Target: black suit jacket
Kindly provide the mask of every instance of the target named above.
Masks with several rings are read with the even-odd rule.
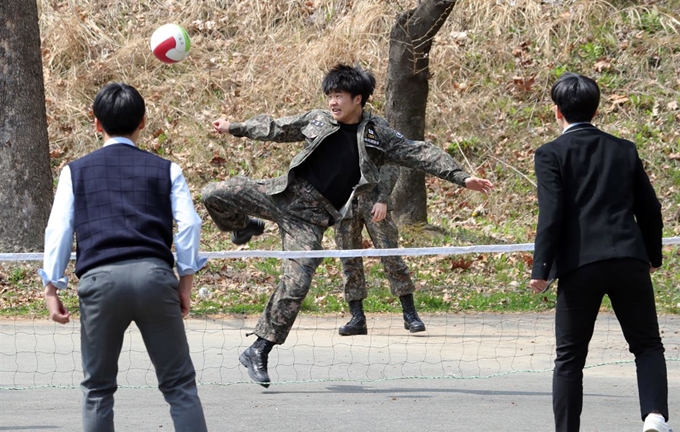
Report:
[[[656,268],[662,265],[662,222],[661,207],[633,143],[608,134],[589,124],[579,124],[571,127],[557,139],[538,148],[535,153],[539,214],[532,272],[532,279],[547,279],[561,276],[579,267],[598,261],[617,258],[633,258],[643,260]]]

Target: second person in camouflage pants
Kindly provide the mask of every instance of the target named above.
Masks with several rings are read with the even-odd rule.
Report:
[[[335,239],[338,249],[362,249],[362,233],[364,225],[374,245],[378,249],[398,248],[398,229],[391,217],[390,195],[399,176],[399,166],[383,165],[380,169],[380,182],[373,190],[354,199],[352,203],[352,218],[342,219],[335,227]],[[339,335],[364,335],[368,333],[366,318],[363,309],[363,300],[367,298],[367,292],[363,260],[360,256],[350,258],[341,258],[345,300],[348,302],[352,318],[347,324],[339,328]],[[381,261],[389,282],[392,295],[399,298],[403,308],[404,327],[412,333],[425,331],[425,327],[415,308],[413,295],[415,287],[410,276],[408,267],[400,256],[383,256]]]

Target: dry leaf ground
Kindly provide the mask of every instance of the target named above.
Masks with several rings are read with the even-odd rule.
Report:
[[[55,180],[62,165],[98,147],[90,107],[95,92],[108,81],[125,81],[137,87],[147,99],[148,127],[139,145],[182,165],[205,223],[203,250],[232,250],[228,237],[217,232],[200,203],[199,191],[206,183],[239,174],[260,178],[279,175],[301,145],[260,142],[211,135],[210,121],[219,116],[240,121],[263,111],[279,117],[326,104],[318,86],[325,71],[336,62],[360,63],[375,72],[380,84],[369,106],[382,114],[390,28],[397,14],[414,6],[415,1],[373,0],[211,0],[195,1],[157,0],[104,2],[100,0],[39,0],[50,149]],[[597,123],[605,130],[635,141],[663,204],[666,236],[680,235],[680,93],[680,1],[461,0],[436,38],[430,59],[431,75],[426,137],[448,151],[471,172],[492,179],[498,188],[489,198],[474,196],[432,177],[427,180],[430,226],[402,228],[402,247],[532,242],[535,226],[536,206],[533,169],[533,149],[557,135],[549,104],[548,87],[565,70],[591,75],[601,84],[603,96]],[[520,254],[408,259],[420,290],[421,307],[430,310],[501,310],[551,308],[553,299],[526,295],[530,254]],[[257,312],[278,278],[277,260],[213,260],[198,278],[198,285],[210,287],[214,294],[209,300],[198,300],[196,311],[214,313]],[[40,311],[40,285],[35,273],[38,263],[0,264],[0,308],[6,313]],[[147,44],[154,29],[168,21],[184,25],[192,39],[192,52],[186,60],[171,67],[152,57]],[[338,261],[325,260],[304,309],[310,312],[344,311]],[[677,247],[667,247],[665,269],[655,276],[660,309],[678,312]],[[367,303],[370,311],[396,310],[377,259],[366,259],[372,295]],[[250,248],[280,249],[277,229],[271,226]],[[329,235],[325,246],[334,247]]]

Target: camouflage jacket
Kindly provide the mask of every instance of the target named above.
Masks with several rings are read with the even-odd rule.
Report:
[[[380,179],[378,185],[374,187],[371,191],[360,196],[361,200],[369,200],[371,206],[377,203],[387,204],[388,210],[392,210],[392,202],[390,197],[398,179],[400,171],[399,166],[389,164],[385,164],[379,168],[380,174]]]
[[[349,205],[355,196],[369,192],[381,181],[381,175],[388,176],[393,175],[394,170],[379,170],[383,166],[389,164],[403,166],[421,171],[463,186],[469,176],[450,155],[434,144],[423,141],[408,140],[400,133],[390,128],[383,118],[364,110],[358,130],[359,160],[361,176],[347,203],[340,211],[341,216],[346,217]],[[280,142],[295,142],[304,141],[304,148],[291,160],[287,174],[267,182],[267,193],[273,195],[284,192],[291,178],[291,171],[302,163],[320,144],[324,139],[339,129],[339,125],[328,110],[315,109],[303,114],[276,119],[264,114],[256,116],[244,122],[235,122],[230,124],[229,133],[237,137],[245,137],[256,140]]]

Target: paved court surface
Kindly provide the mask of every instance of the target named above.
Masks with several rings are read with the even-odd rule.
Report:
[[[336,331],[346,318],[301,317],[287,342],[273,350],[269,365],[274,384],[267,389],[250,383],[244,368],[238,366],[237,355],[254,340],[243,335],[255,324],[249,319],[189,320],[186,328],[201,385],[199,391],[211,431],[488,431],[551,431],[551,364],[554,351],[551,314],[511,314],[424,316],[429,331],[415,336],[404,331],[398,316],[370,316],[368,337],[339,337]],[[0,431],[80,431],[79,338],[77,323],[59,327],[44,321],[0,321]],[[602,314],[590,349],[589,367],[585,372],[585,402],[581,431],[641,431],[634,366],[613,316]],[[116,424],[119,431],[173,431],[166,403],[155,387],[155,377],[136,329],[130,329],[120,363],[119,383],[123,386],[116,394]],[[668,357],[671,424],[680,427],[680,319],[667,315],[660,320]]]

